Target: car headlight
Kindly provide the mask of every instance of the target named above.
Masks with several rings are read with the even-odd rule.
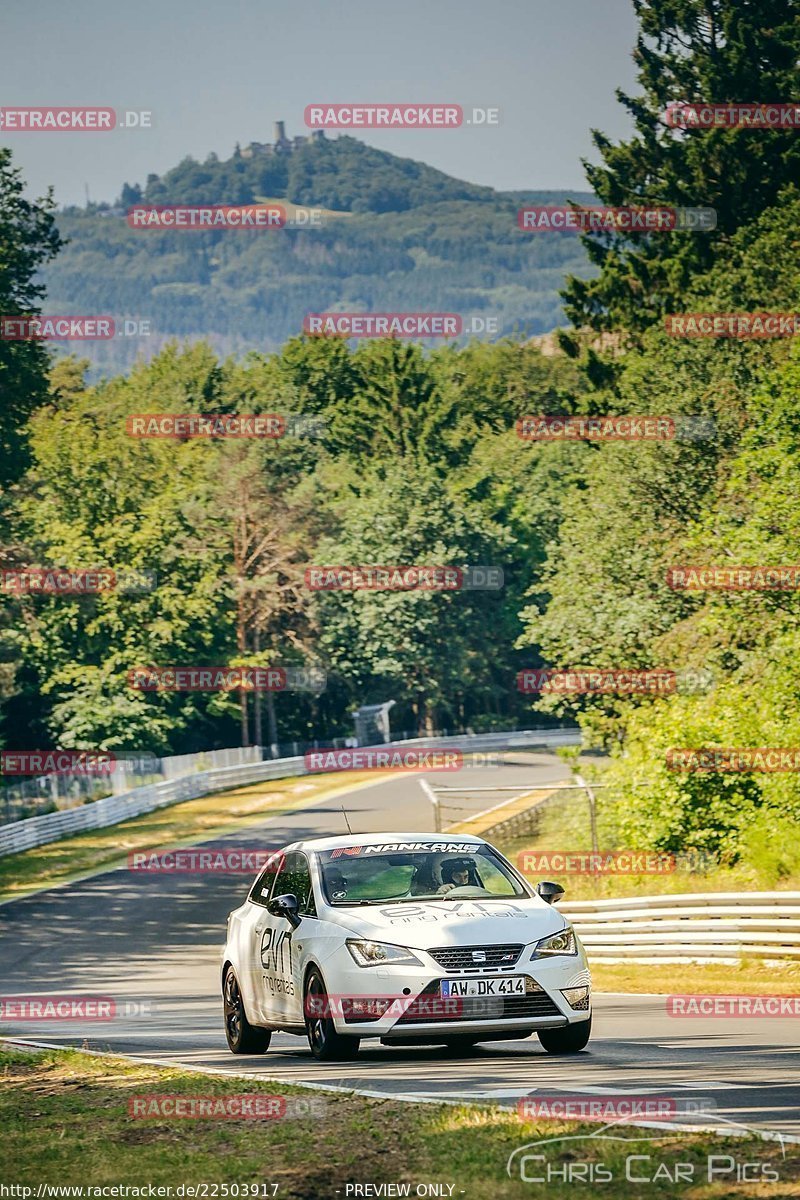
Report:
[[[410,950],[404,947],[365,940],[347,939],[346,944],[348,949],[355,962],[361,967],[384,965],[425,965]]]
[[[531,958],[543,957],[557,955],[577,955],[577,945],[574,931],[570,925],[561,931],[542,939],[535,944]]]

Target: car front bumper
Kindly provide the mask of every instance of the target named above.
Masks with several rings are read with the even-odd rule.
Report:
[[[563,994],[564,989],[591,985],[584,953],[531,960],[527,949],[514,967],[450,973],[423,952],[413,951],[428,963],[390,967],[358,967],[345,947],[341,947],[322,966],[328,992],[328,1011],[338,1033],[362,1037],[418,1039],[428,1035],[449,1036],[555,1028],[587,1020],[592,1008],[574,1009]],[[440,998],[441,980],[495,979],[520,976],[526,978],[525,996]]]

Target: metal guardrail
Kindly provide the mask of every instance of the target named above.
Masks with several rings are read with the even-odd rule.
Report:
[[[147,753],[126,752],[119,754],[112,769],[98,773],[78,771],[52,774],[25,779],[15,783],[0,775],[0,825],[90,803],[110,795],[125,795],[138,788],[213,769],[269,760],[276,761],[286,758],[294,758],[308,751],[320,749],[344,749],[358,745],[353,737],[338,736],[324,742],[301,740],[264,746],[236,747],[162,757]],[[401,743],[413,745],[425,744],[416,731],[394,733],[392,744]],[[443,729],[434,735],[454,747],[466,737],[472,738],[476,735],[456,734]],[[517,736],[513,731],[505,731],[499,734],[477,735],[491,739],[505,739]],[[536,731],[522,731],[521,737]]]
[[[86,831],[111,826],[173,804],[237,786],[306,773],[303,758],[255,763],[212,770],[134,789],[123,795],[106,797],[90,804],[33,817],[0,827],[0,857],[20,852]]]
[[[20,852],[86,831],[110,826],[170,805],[233,787],[291,776],[301,776],[309,773],[302,755],[214,769],[137,788],[121,795],[109,796],[81,806],[32,817],[0,827],[0,857]],[[562,745],[567,734],[575,738],[575,732],[562,729],[551,729],[446,737],[429,737],[390,743],[388,745],[425,747],[446,744],[448,748],[474,751],[521,747],[532,748]]]
[[[81,806],[111,795],[126,795],[136,789],[198,772],[261,761],[264,755],[260,746],[219,749],[197,753],[159,758],[151,754],[124,754],[116,758],[110,770],[97,773],[76,771],[45,775],[10,784],[4,778],[0,787],[0,825],[32,817]]]
[[[570,902],[559,905],[559,909],[573,924],[586,949],[590,961],[617,962],[628,961],[648,964],[690,962],[736,962],[745,957],[800,960],[800,892],[792,891],[759,892],[690,893]]]

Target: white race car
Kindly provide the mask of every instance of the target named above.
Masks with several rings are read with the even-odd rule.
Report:
[[[536,1032],[544,1049],[553,1054],[574,1053],[586,1047],[591,1031],[590,978],[585,953],[570,924],[552,905],[564,892],[557,884],[542,882],[534,892],[522,876],[489,844],[475,837],[406,833],[333,837],[294,843],[270,858],[241,906],[229,915],[222,969],[225,1034],[232,1053],[250,1054],[266,1052],[273,1030],[307,1036],[313,1056],[321,1060],[353,1059],[363,1037],[379,1037],[384,1044],[441,1043],[463,1051],[482,1041],[526,1037]]]

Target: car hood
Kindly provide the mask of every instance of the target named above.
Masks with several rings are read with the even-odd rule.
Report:
[[[521,898],[508,901],[433,901],[329,910],[329,918],[357,936],[424,950],[434,947],[468,945],[490,945],[516,943],[529,944],[564,928],[567,918],[542,900]]]

